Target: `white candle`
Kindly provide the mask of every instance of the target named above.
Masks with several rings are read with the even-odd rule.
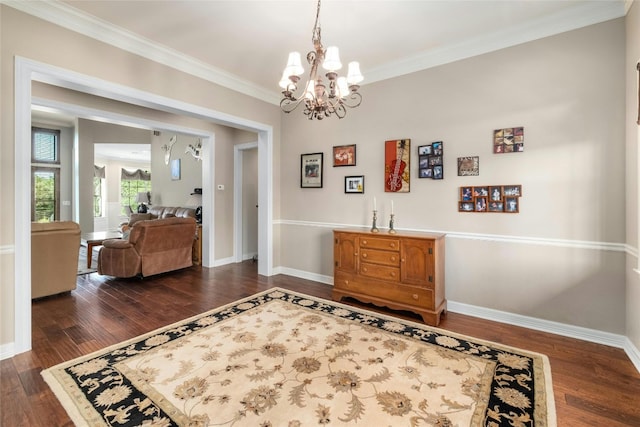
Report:
[[[391,214],[395,213],[394,212],[394,203],[392,199],[391,201]]]
[[[376,207],[376,199],[374,196],[373,201],[373,210],[377,210]]]

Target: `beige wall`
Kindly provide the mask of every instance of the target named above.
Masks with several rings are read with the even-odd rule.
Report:
[[[89,232],[94,230],[93,204],[93,165],[95,161],[95,154],[94,145],[100,143],[124,143],[131,144],[140,143],[151,144],[151,132],[146,130],[83,119],[79,119],[77,128],[78,138],[78,156],[79,160],[78,181],[79,222],[82,232]]]
[[[160,132],[160,135],[152,137],[151,152],[152,194],[152,204],[164,206],[184,206],[195,187],[202,188],[202,161],[194,158],[191,154],[185,153],[186,148],[190,145],[196,146],[198,140],[196,136],[182,134],[175,132]],[[172,177],[171,163],[165,165],[165,150],[161,147],[169,145],[169,141],[174,135],[178,138],[172,147],[170,160],[179,159],[181,164],[180,179],[175,181]]]
[[[0,109],[3,113],[0,118],[0,173],[2,209],[0,213],[0,260],[2,282],[0,292],[0,346],[12,343],[14,339],[14,289],[21,273],[13,271],[14,259],[14,132],[14,57],[19,56],[162,96],[273,127],[274,164],[279,163],[280,111],[278,107],[232,91],[203,80],[142,58],[17,11],[3,4],[0,8],[0,92]],[[194,118],[180,118],[181,125],[220,135],[229,134],[225,139],[233,144],[233,130],[217,124],[207,123],[202,128],[194,124]],[[63,95],[55,100],[66,102],[80,95],[35,83],[33,87],[34,96],[45,97],[50,90]],[[274,174],[274,202],[278,203],[279,191],[278,174]],[[227,176],[219,176],[217,169],[212,180],[233,183]],[[89,107],[102,108],[104,100],[96,99]],[[223,249],[218,252],[218,246],[225,243],[216,241],[216,257],[225,255]],[[153,119],[172,116],[168,113],[157,112]],[[220,219],[233,222],[232,215],[220,214]],[[216,161],[225,162],[225,155],[216,153]],[[134,113],[141,107],[129,107]],[[93,152],[89,159],[83,159],[93,163]],[[233,226],[219,227],[232,230]],[[217,207],[223,204],[216,199]]]
[[[331,278],[331,225],[369,225],[373,196],[377,198],[380,224],[387,227],[391,200],[395,201],[395,228],[430,230],[449,233],[446,244],[446,294],[450,301],[620,334],[625,332],[624,244],[625,240],[624,109],[624,19],[619,19],[363,87],[364,103],[341,120],[307,121],[299,111],[283,117],[281,265]],[[458,213],[457,203],[460,186],[522,184],[523,193],[519,214],[492,214]],[[384,193],[384,140],[411,138],[411,193],[402,194]],[[417,146],[440,140],[444,142],[444,180],[417,179]],[[322,189],[300,189],[300,153],[324,152],[324,185]],[[515,126],[525,126],[525,152],[492,155],[492,130]],[[335,168],[331,167],[331,147],[344,144],[357,144],[357,166]],[[457,157],[480,156],[480,175],[476,177],[457,177]],[[345,195],[343,188],[345,175],[365,175],[365,195]]]
[[[637,255],[638,243],[638,224],[640,220],[638,209],[638,165],[640,161],[638,149],[640,138],[639,125],[635,122],[638,118],[638,72],[635,65],[640,61],[640,5],[637,1],[632,4],[626,18],[626,63],[625,67],[627,88],[626,93],[626,166],[627,172],[626,177],[627,225],[626,242],[636,250],[636,256],[627,256],[626,275],[626,335],[636,348],[640,350],[640,272],[632,270],[639,268]]]
[[[307,121],[299,111],[283,116],[277,107],[233,92],[39,20],[1,5],[1,98],[0,192],[3,208],[0,212],[0,265],[2,269],[0,345],[13,341],[13,289],[16,281],[13,270],[13,108],[13,57],[17,55],[274,126],[274,266],[328,278],[332,277],[331,230],[336,225],[369,225],[372,196],[376,196],[382,225],[387,225],[390,200],[395,202],[396,228],[447,231],[446,279],[448,300],[629,336],[638,345],[638,277],[624,272],[638,260],[620,250],[626,243],[636,248],[637,228],[636,204],[625,209],[625,194],[637,178],[634,166],[625,178],[625,154],[636,153],[635,143],[625,138],[625,81],[625,57],[638,56],[638,8],[635,4],[628,19],[625,56],[625,19],[620,19],[386,81],[363,86],[364,105],[349,112],[344,120]],[[519,215],[457,213],[457,196],[460,185],[521,184],[524,190]],[[383,191],[383,141],[398,138],[412,138],[411,193],[392,195]],[[445,141],[445,180],[439,181],[417,179],[416,147],[439,140]],[[491,135],[494,128],[525,126],[525,153],[492,155]],[[324,152],[324,188],[300,189],[300,153]],[[225,194],[216,195],[216,209],[232,200],[232,168],[218,164],[234,150],[225,144],[216,154],[215,183],[225,184]],[[357,166],[346,168],[331,168],[331,146],[357,143]],[[457,177],[456,157],[480,155],[480,177]],[[365,175],[365,195],[345,195],[343,189],[345,175]],[[217,137],[237,143],[247,140],[233,131],[216,130]],[[228,256],[216,243],[216,258]]]

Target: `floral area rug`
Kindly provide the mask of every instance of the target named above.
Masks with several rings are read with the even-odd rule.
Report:
[[[305,426],[314,425],[349,426],[556,426],[549,364],[546,356],[454,334],[417,323],[408,322],[314,297],[275,288],[81,358],[47,369],[42,374],[77,426]]]

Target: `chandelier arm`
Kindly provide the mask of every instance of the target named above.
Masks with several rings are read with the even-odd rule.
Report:
[[[299,99],[293,98],[295,97],[287,98],[286,97],[281,100],[280,105],[281,109],[286,113],[289,113],[295,110],[305,99],[304,97]]]
[[[361,104],[362,100],[362,95],[358,92],[350,92],[350,93],[347,97],[343,98],[343,105],[344,105],[349,108],[355,108],[359,106]]]

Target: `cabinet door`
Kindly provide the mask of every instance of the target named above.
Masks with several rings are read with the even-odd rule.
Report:
[[[401,279],[402,283],[433,287],[435,279],[434,274],[434,240],[424,239],[405,238],[401,242]]]
[[[334,233],[334,267],[336,271],[355,273],[357,269],[357,236],[352,234],[344,233]]]

